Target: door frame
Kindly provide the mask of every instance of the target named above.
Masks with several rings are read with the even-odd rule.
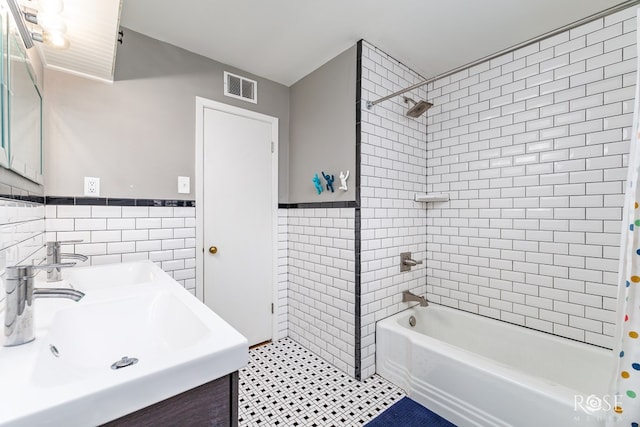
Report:
[[[272,327],[272,339],[276,340],[278,336],[278,317],[279,313],[278,296],[278,155],[279,149],[278,118],[196,96],[196,102],[195,181],[196,219],[196,297],[204,303],[204,255],[205,251],[204,238],[204,149],[204,115],[206,109],[211,109],[248,118],[265,122],[271,125],[271,135],[273,144],[271,176],[272,199],[271,203],[272,225],[272,274],[271,272],[273,306]]]

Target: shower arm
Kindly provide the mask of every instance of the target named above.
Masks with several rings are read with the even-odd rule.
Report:
[[[409,104],[410,101],[414,106],[417,105],[417,102],[411,98],[404,96],[403,99],[406,104]]]
[[[395,97],[438,80],[452,75],[458,72],[514,51],[569,30],[592,21],[617,12],[635,5],[640,4],[640,0],[628,0],[624,2],[561,27],[508,48],[455,68],[451,70],[398,91],[374,101],[366,101],[366,108],[370,109],[377,104]]]

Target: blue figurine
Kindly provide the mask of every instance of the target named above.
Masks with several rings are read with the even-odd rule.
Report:
[[[327,182],[327,190],[329,190],[332,192],[334,192],[333,184],[334,180],[334,175],[326,175],[323,171],[322,174],[323,176]]]
[[[323,189],[319,176],[318,176],[316,172],[312,180],[319,196],[322,193]]]

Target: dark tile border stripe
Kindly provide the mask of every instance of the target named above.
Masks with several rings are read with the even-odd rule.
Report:
[[[296,203],[279,203],[277,208],[284,209],[294,209],[317,208],[350,208],[359,207],[356,201],[331,201],[329,202],[318,202]]]
[[[28,195],[18,195],[4,194],[0,194],[0,198],[10,200],[21,201],[33,203],[37,203],[44,204],[45,198],[44,196]]]
[[[52,205],[75,205],[75,198],[71,197],[46,197],[46,203]]]
[[[105,198],[76,198],[75,200],[75,204],[78,205],[104,206],[108,205],[107,204],[107,199]],[[47,202],[47,204],[52,204],[48,202]]]
[[[111,206],[136,206],[136,199],[116,198],[110,198],[107,203]]]
[[[354,353],[355,359],[355,376],[358,381],[362,381],[361,350],[361,262],[361,186],[361,113],[362,91],[362,47],[363,41],[362,39],[357,42],[356,75],[356,127],[355,125],[356,139],[356,202],[357,206],[355,210],[354,232],[355,272],[354,276],[355,298],[355,329],[355,349]]]
[[[48,196],[44,198],[44,203],[48,205],[80,205],[103,206],[132,206],[155,207],[195,207],[195,200],[181,200],[159,199],[138,199],[116,198],[101,198],[71,197]]]

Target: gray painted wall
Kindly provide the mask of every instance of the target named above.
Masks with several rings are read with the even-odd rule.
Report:
[[[115,80],[112,85],[85,79],[48,69],[45,74],[44,121],[45,145],[45,193],[54,196],[83,196],[83,176],[101,177],[101,197],[193,199],[195,194],[195,97],[199,96],[279,118],[280,201],[287,201],[289,126],[289,88],[124,28],[124,44],[118,47]],[[223,96],[223,74],[226,70],[258,81],[258,105]],[[177,179],[178,175],[191,177],[191,194],[177,194]]]
[[[355,45],[290,87],[290,116],[289,201],[293,203],[333,201],[355,201],[355,169],[356,165],[355,146],[356,131],[355,127],[356,71],[356,47]],[[312,182],[313,174],[318,173],[324,185],[321,170],[335,175],[335,193],[324,192],[318,195]],[[339,174],[341,170],[350,170],[347,193],[337,189],[340,185]]]

